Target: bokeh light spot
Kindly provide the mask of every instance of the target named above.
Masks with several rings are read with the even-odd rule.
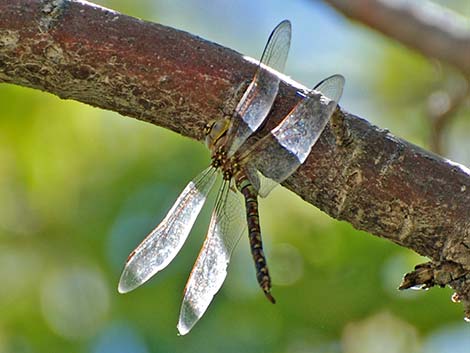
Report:
[[[0,278],[2,282],[0,289],[0,306],[5,306],[21,297],[25,296],[31,290],[35,287],[39,273],[42,267],[42,260],[39,254],[27,248],[16,248],[12,246],[0,246]]]
[[[468,323],[464,322],[442,327],[430,335],[425,342],[423,352],[426,353],[468,353],[470,350],[470,327]]]
[[[271,251],[269,255],[269,259],[272,259],[269,264],[271,270],[273,283],[276,285],[291,285],[297,281],[303,276],[304,270],[303,258],[298,249],[289,244],[283,243],[281,244],[276,244]]]
[[[92,353],[147,353],[148,350],[141,336],[131,327],[123,323],[116,323],[109,327],[101,334],[92,350]]]
[[[388,312],[383,312],[372,316],[362,321],[348,324],[343,333],[342,341],[344,353],[413,353],[421,351],[417,331],[413,326]]]
[[[43,283],[41,297],[42,311],[45,318],[50,327],[58,334],[66,338],[75,339],[86,338],[96,333],[103,323],[109,310],[109,292],[104,279],[99,271],[86,267],[69,267],[51,274]]]

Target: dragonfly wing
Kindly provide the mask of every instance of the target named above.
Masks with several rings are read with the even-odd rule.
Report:
[[[334,75],[323,81],[291,110],[281,123],[266,136],[255,144],[245,157],[258,171],[259,187],[259,195],[265,197],[275,185],[282,182],[290,176],[306,159],[334,111],[342,94],[345,79],[340,75]],[[320,89],[325,89],[328,96],[318,94]]]
[[[260,63],[272,68],[280,72],[284,69],[290,47],[292,27],[289,20],[282,20],[271,33],[262,55]],[[257,78],[261,81],[263,73],[259,69],[256,74],[261,76]]]
[[[195,221],[203,206],[207,196],[213,185],[217,174],[214,168],[209,167],[188,184],[166,216],[163,220],[140,244],[129,256],[120,279],[118,289],[120,293],[125,293],[134,289],[144,283],[158,272],[167,266],[179,252],[187,237]]]
[[[345,79],[342,75],[336,74],[323,79],[312,89],[319,92],[331,100],[335,102],[339,102],[342,94],[345,81]]]
[[[261,172],[257,171],[257,179],[259,183],[258,195],[263,198],[268,196],[269,194],[280,182],[276,181],[273,179],[264,176]]]
[[[186,285],[178,326],[179,333],[183,335],[190,331],[195,324],[202,316],[208,307],[214,296],[220,289],[227,275],[227,269],[232,252],[246,227],[243,204],[240,194],[235,191],[233,183],[225,182],[219,192],[209,228],[208,233]]]
[[[291,23],[287,20],[283,20],[272,32],[265,47],[260,63],[254,77],[235,110],[233,121],[228,133],[228,155],[232,156],[253,132],[257,130],[267,116],[276,97],[278,91],[280,80],[279,76],[274,72],[266,68],[266,66],[279,72],[284,70],[285,65],[290,46],[291,38]]]

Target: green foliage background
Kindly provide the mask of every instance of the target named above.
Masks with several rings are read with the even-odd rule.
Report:
[[[427,292],[397,292],[402,275],[424,259],[389,242],[355,230],[349,224],[336,221],[280,187],[261,203],[261,221],[278,304],[270,305],[257,287],[247,241],[242,240],[236,252],[226,282],[207,312],[189,335],[178,338],[176,328],[183,287],[206,232],[210,206],[203,211],[189,240],[173,264],[146,285],[126,295],[117,294],[117,283],[127,254],[161,220],[187,182],[210,162],[205,146],[158,127],[34,90],[3,84],[0,91],[0,352],[92,352],[96,353],[193,352],[468,352],[470,327],[463,322],[462,306],[450,303],[451,289],[434,289]],[[162,1],[100,1],[100,4],[121,12],[182,29],[258,58],[270,31],[283,17],[293,21],[293,43],[286,73],[308,86],[333,73],[341,73],[348,79],[341,106],[426,148],[429,132],[426,116],[426,101],[431,93],[452,84],[457,73],[432,62],[375,33],[345,20],[322,3],[297,0],[290,2]],[[469,109],[463,106],[446,136],[449,158],[469,164]],[[465,1],[443,2],[467,16],[470,10]]]

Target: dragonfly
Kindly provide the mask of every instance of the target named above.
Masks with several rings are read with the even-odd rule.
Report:
[[[275,27],[269,38],[254,76],[232,114],[210,123],[205,129],[205,142],[211,153],[211,164],[186,186],[164,219],[129,255],[120,279],[118,290],[122,293],[128,292],[143,284],[169,264],[179,252],[188,236],[194,223],[217,179],[221,180],[206,237],[186,284],[177,328],[181,335],[188,333],[202,316],[225,280],[232,253],[242,235],[247,230],[250,246],[259,285],[270,302],[275,303],[271,290],[271,279],[263,249],[258,209],[258,196],[266,197],[272,189],[293,174],[306,159],[334,111],[342,94],[345,78],[340,75],[333,75],[320,82],[312,90],[302,94],[298,102],[276,127],[264,136],[251,143],[252,135],[259,130],[269,113],[278,92],[281,79],[279,74],[284,68],[291,43],[291,23],[285,19]]]

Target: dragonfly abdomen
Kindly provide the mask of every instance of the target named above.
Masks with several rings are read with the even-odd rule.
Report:
[[[268,299],[273,303],[275,303],[275,298],[270,294],[271,286],[271,280],[265,256],[263,250],[262,240],[260,227],[258,207],[257,192],[248,179],[240,173],[237,174],[236,179],[237,187],[244,197],[247,219],[249,240],[252,256],[255,263],[257,281]]]

